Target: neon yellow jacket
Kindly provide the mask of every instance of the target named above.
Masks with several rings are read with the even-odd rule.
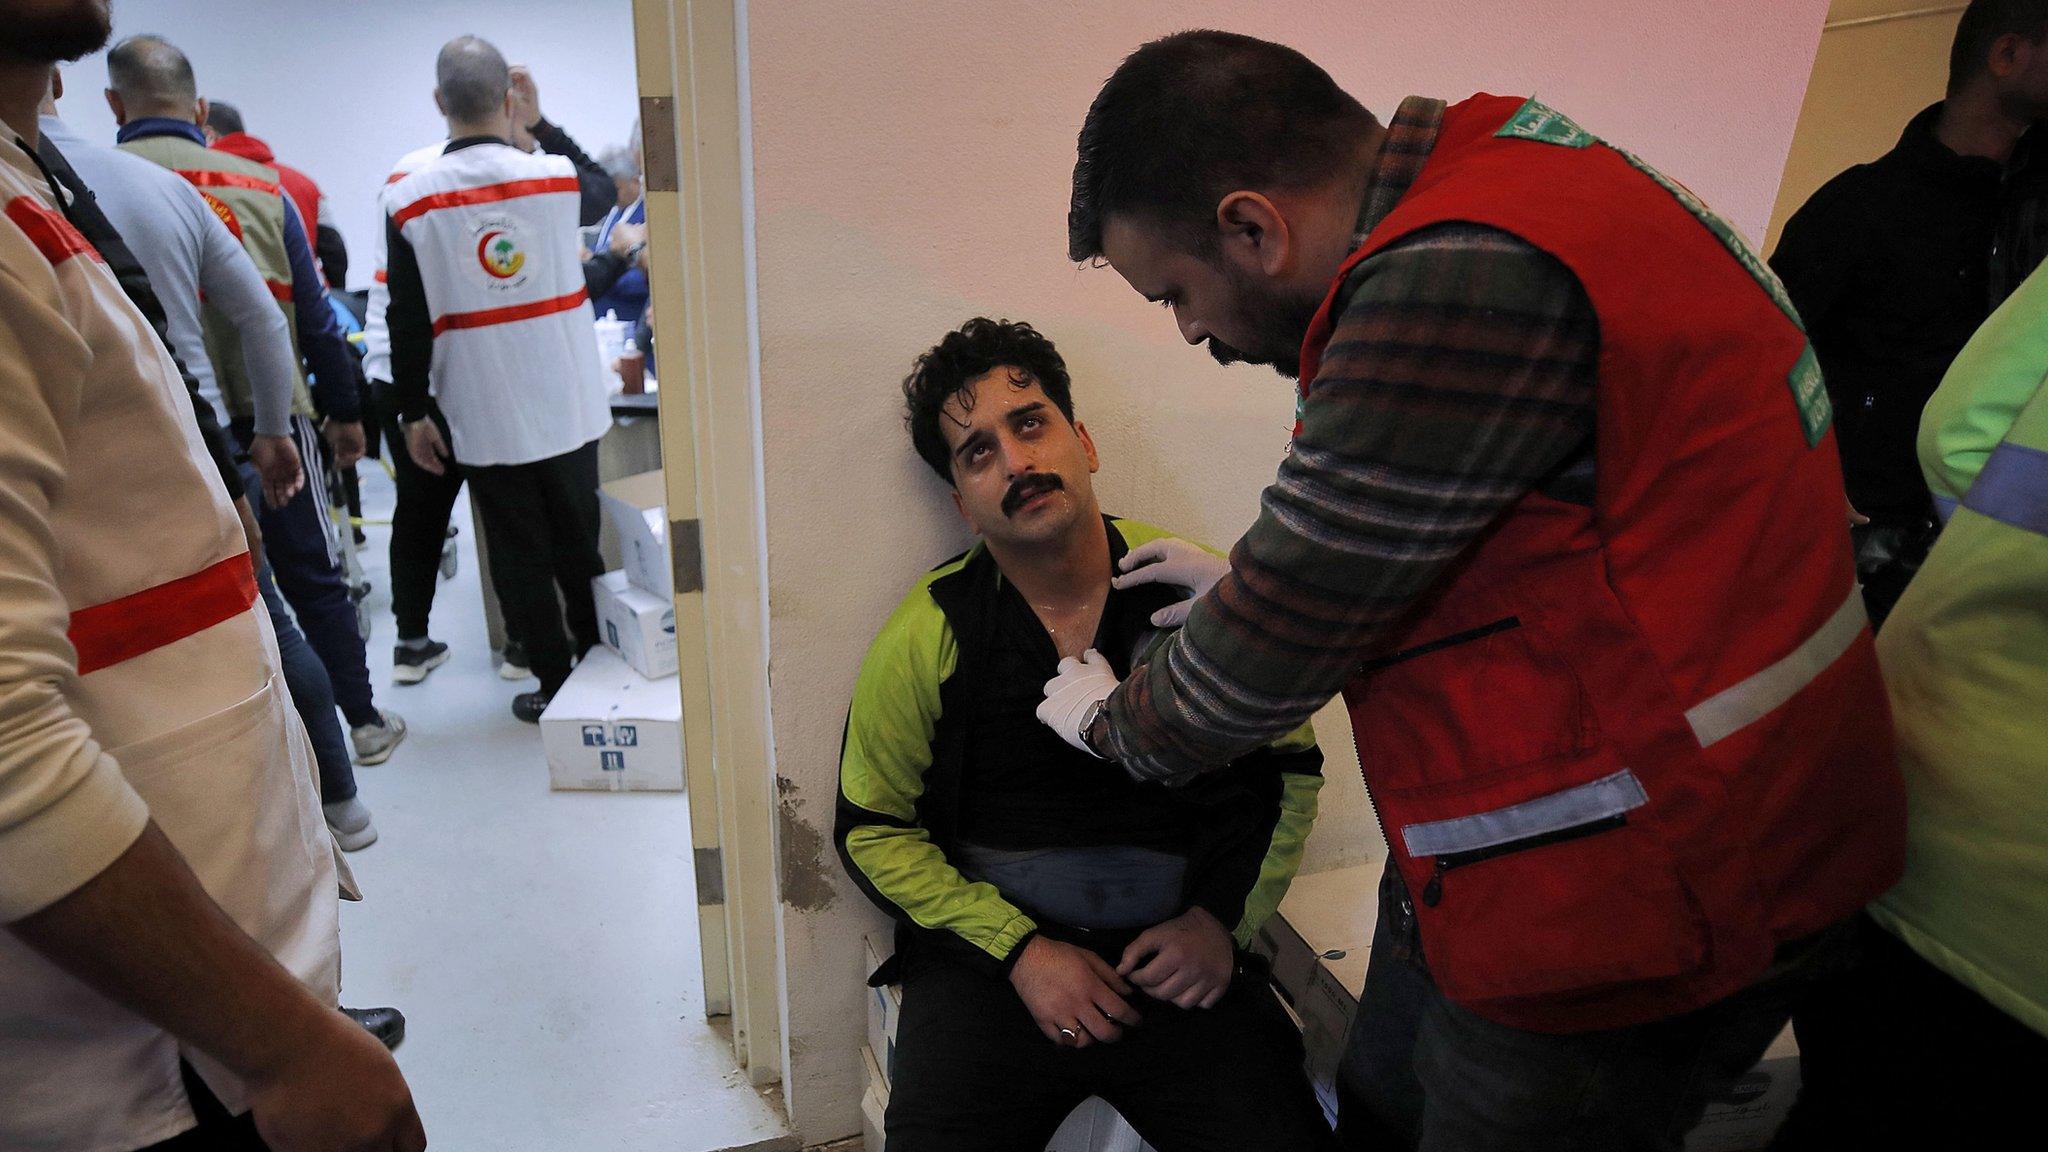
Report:
[[[1879,636],[1877,646],[1888,684],[1909,793],[1908,863],[1904,880],[1871,909],[1878,920],[1931,962],[2031,1028],[2048,1034],[2048,385],[2048,276],[2038,271],[1996,312],[1959,355],[1924,413],[1918,445],[1923,470],[1949,524]]]

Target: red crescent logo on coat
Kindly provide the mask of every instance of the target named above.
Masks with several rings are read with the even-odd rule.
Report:
[[[510,236],[502,229],[491,228],[484,231],[479,239],[477,247],[477,260],[486,273],[499,280],[510,279],[518,273],[525,261],[525,255]]]
[[[213,195],[200,189],[199,193],[218,218],[239,243],[243,240],[243,232],[233,211],[222,201]]]

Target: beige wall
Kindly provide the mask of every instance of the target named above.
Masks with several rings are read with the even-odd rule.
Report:
[[[1829,29],[1821,38],[1769,228],[1767,246],[1774,246],[1784,222],[1825,182],[1848,167],[1875,159],[1895,145],[1907,120],[1941,98],[1946,84],[1949,50],[1960,14],[1960,8],[1877,23]],[[1836,0],[1830,14],[1831,22],[1932,8],[1925,0]]]
[[[1689,184],[1754,238],[1766,225],[1826,0],[1734,0],[1710,5],[1613,0],[1245,3],[1043,0],[983,4],[853,0],[835,4],[755,2],[748,8],[775,759],[784,808],[781,841],[789,1105],[807,1143],[856,1129],[861,1021],[859,933],[882,922],[840,872],[830,841],[841,723],[857,664],[874,632],[917,574],[968,543],[940,487],[908,450],[897,389],[911,358],[969,315],[1027,318],[1056,340],[1072,366],[1077,405],[1102,450],[1104,506],[1227,546],[1249,523],[1288,437],[1292,399],[1287,383],[1253,368],[1224,370],[1179,342],[1166,318],[1106,270],[1078,271],[1064,257],[1064,224],[1076,129],[1101,82],[1138,43],[1180,28],[1217,25],[1301,46],[1382,115],[1411,91],[1458,99],[1474,91],[1535,92]],[[1342,721],[1321,725],[1329,757],[1328,815],[1314,842],[1317,868],[1382,852]]]

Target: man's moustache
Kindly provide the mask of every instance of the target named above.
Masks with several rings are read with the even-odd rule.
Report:
[[[1002,510],[1005,516],[1012,516],[1019,506],[1030,499],[1045,492],[1063,490],[1064,483],[1059,476],[1048,473],[1030,475],[1015,482],[1006,493],[1002,503]]]

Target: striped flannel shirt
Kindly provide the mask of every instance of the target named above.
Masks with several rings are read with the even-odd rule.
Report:
[[[1533,489],[1589,491],[1598,341],[1595,311],[1578,279],[1554,258],[1509,233],[1476,225],[1448,224],[1425,229],[1361,263],[1346,280],[1331,341],[1304,400],[1301,431],[1262,500],[1259,518],[1231,552],[1232,571],[1197,604],[1182,631],[1110,697],[1102,747],[1136,778],[1180,781],[1224,763],[1302,723],[1343,688],[1365,661],[1385,653],[1411,608],[1496,521]],[[1409,190],[1435,145],[1445,104],[1411,96],[1392,121],[1360,208],[1357,246]]]

